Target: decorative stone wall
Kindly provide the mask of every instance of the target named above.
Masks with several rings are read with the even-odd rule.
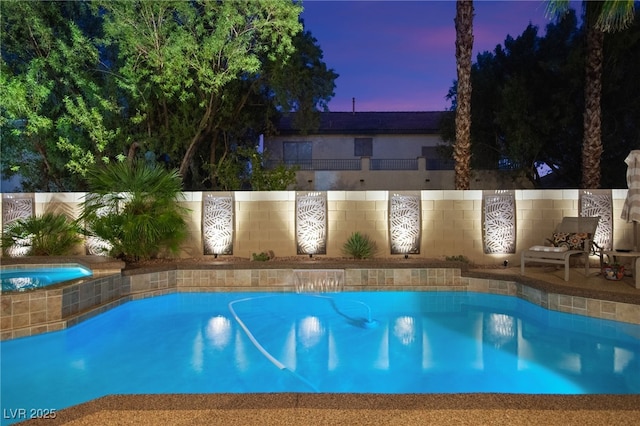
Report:
[[[420,202],[420,248],[413,256],[431,259],[462,255],[476,263],[486,265],[501,265],[505,259],[515,266],[519,260],[519,251],[544,243],[564,216],[580,216],[581,212],[580,190],[513,190],[515,202],[515,252],[503,253],[485,253],[483,218],[483,191],[460,191],[432,190],[414,191]],[[242,191],[233,193],[233,256],[251,258],[252,254],[272,250],[277,257],[295,256],[299,254],[296,240],[296,193],[292,191],[278,191],[264,192]],[[391,257],[390,193],[386,191],[327,191],[326,196],[326,257],[343,257],[342,247],[349,236],[356,231],[366,234],[375,241],[379,249],[378,257]],[[189,236],[181,251],[181,257],[198,257],[204,255],[203,230],[203,198],[209,193],[187,192],[183,204],[189,211]],[[627,190],[611,189],[613,248],[624,248],[633,246],[633,226],[619,218]],[[35,214],[40,214],[53,208],[79,216],[79,205],[83,198],[83,193],[52,193],[48,194],[35,194]],[[4,194],[4,199],[16,194]]]

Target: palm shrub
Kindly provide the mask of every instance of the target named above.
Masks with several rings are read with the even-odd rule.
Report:
[[[374,256],[377,250],[376,243],[370,239],[368,235],[357,232],[353,232],[344,244],[342,250],[345,255],[358,259],[366,259]]]
[[[40,216],[34,216],[23,219],[18,219],[8,224],[3,231],[0,243],[5,254],[9,255],[25,250],[25,254],[29,256],[52,256],[69,254],[72,250],[81,240],[80,230],[76,222],[68,219],[65,214],[48,212]]]
[[[187,210],[179,205],[178,201],[182,194],[182,181],[176,169],[169,171],[158,165],[149,165],[143,162],[135,163],[118,162],[109,164],[89,174],[88,181],[90,190],[83,203],[83,218],[88,234],[108,242],[110,256],[130,262],[154,258],[177,253],[181,244],[187,237],[188,226],[185,217]]]

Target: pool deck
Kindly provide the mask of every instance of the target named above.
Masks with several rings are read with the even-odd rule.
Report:
[[[180,425],[208,425],[212,424],[237,425],[405,425],[409,424],[458,425],[577,425],[636,424],[640,423],[640,395],[565,395],[466,394],[387,395],[371,394],[283,394],[118,395],[111,395],[59,411],[55,419],[31,420],[20,424],[73,425],[117,425],[126,424],[149,425],[163,424]],[[631,276],[619,281],[608,281],[594,268],[590,276],[585,277],[582,268],[572,268],[569,282],[563,281],[563,271],[554,267],[530,267],[522,277],[517,266],[501,269],[467,269],[462,272],[463,276],[514,281],[549,292],[636,304],[640,304],[640,289],[635,288]],[[271,265],[260,265],[275,268],[300,267],[299,263],[289,265],[284,262],[276,262]],[[310,262],[318,267],[333,268],[330,262]],[[383,262],[377,262],[376,267],[385,267]],[[391,267],[398,268],[398,262],[394,262]],[[419,267],[430,267],[425,262]]]
[[[640,395],[580,395],[562,396],[495,394],[437,394],[415,395],[343,394],[222,394],[109,396],[78,405],[58,412],[55,419],[37,419],[26,421],[25,425],[43,424],[81,426],[135,424],[145,426],[164,424],[169,425],[342,425],[452,425],[564,425],[596,426],[607,425],[635,425],[640,421]]]

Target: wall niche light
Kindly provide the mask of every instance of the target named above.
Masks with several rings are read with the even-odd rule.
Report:
[[[590,189],[588,190],[581,190],[579,194],[579,217],[600,217],[596,231],[593,240],[601,247],[605,250],[613,250],[613,208],[612,193],[611,189]]]
[[[308,255],[321,254],[326,254],[327,218],[327,205],[326,192],[300,192],[296,194],[296,236],[297,254],[304,254]]]
[[[28,219],[34,215],[34,207],[35,203],[33,194],[23,194],[15,196],[16,195],[3,196],[2,203],[2,229],[6,228],[6,226],[15,221],[21,219]],[[11,257],[19,257],[26,256],[29,250],[30,242],[26,239],[20,243],[5,249],[5,254]]]
[[[204,194],[203,198],[202,219],[202,226],[204,249],[204,254],[217,256],[221,254],[232,254],[233,250],[233,233],[234,203],[232,195],[217,192],[215,193]]]
[[[501,190],[496,191],[483,191],[483,213],[482,217],[483,231],[483,243],[484,253],[488,254],[509,253],[515,253],[516,245],[516,213],[515,196],[513,191]]]
[[[404,254],[406,258],[410,254],[416,254],[420,252],[421,222],[421,203],[419,195],[394,193],[389,199],[389,229],[391,249],[391,254]]]

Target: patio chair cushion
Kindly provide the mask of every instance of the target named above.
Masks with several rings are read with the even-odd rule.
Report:
[[[585,250],[585,243],[587,240],[591,240],[591,234],[582,232],[577,233],[569,232],[555,232],[551,240],[550,241],[553,246],[558,247],[566,247],[570,250]]]

